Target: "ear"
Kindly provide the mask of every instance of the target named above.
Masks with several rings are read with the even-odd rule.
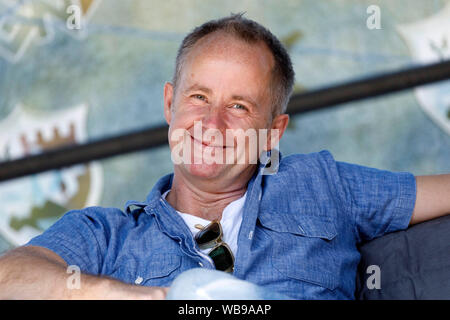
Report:
[[[169,124],[170,125],[172,113],[172,107],[174,90],[173,86],[170,82],[166,82],[164,86],[164,116],[166,120],[167,124]]]
[[[287,114],[280,114],[273,119],[272,123],[271,128],[268,132],[267,143],[266,147],[264,148],[266,152],[267,151],[271,150],[277,146],[288,125],[289,119],[289,115]]]

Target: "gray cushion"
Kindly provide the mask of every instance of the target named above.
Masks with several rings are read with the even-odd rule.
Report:
[[[406,230],[388,234],[363,244],[359,248],[362,256],[356,281],[357,283],[355,295],[356,299],[450,299],[450,215],[449,215],[412,226]],[[366,272],[369,265],[376,265],[380,267],[381,283],[381,289],[369,289],[366,282],[369,277],[373,278],[372,274]]]

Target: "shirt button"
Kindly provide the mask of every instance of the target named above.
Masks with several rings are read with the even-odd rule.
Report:
[[[143,280],[143,278],[139,276],[135,281],[135,284],[141,284]]]

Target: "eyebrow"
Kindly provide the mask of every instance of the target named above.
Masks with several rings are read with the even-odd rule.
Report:
[[[202,91],[209,94],[213,92],[212,91],[210,88],[197,84],[193,84],[193,85],[187,88],[184,92],[188,92],[197,90]],[[239,95],[233,95],[232,98],[234,100],[238,100],[245,101],[251,104],[255,107],[259,105],[254,101],[254,100],[247,96]]]
[[[212,92],[212,90],[206,87],[196,84],[195,84],[191,86],[184,91],[186,92],[198,90],[201,91],[208,93],[208,94]]]

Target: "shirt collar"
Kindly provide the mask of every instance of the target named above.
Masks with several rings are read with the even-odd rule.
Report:
[[[132,205],[144,207],[145,206],[149,206],[155,208],[162,195],[165,192],[171,188],[172,183],[174,174],[172,173],[166,175],[159,179],[150,192],[147,197],[145,202],[135,201],[131,200],[126,203],[125,208],[126,212],[129,212],[129,207]],[[272,151],[268,151],[265,156],[261,157],[258,161],[258,168],[255,173],[249,181],[250,185],[258,176],[263,175],[270,175],[276,173],[282,156],[280,151],[276,149],[273,150],[278,154],[272,154]]]

